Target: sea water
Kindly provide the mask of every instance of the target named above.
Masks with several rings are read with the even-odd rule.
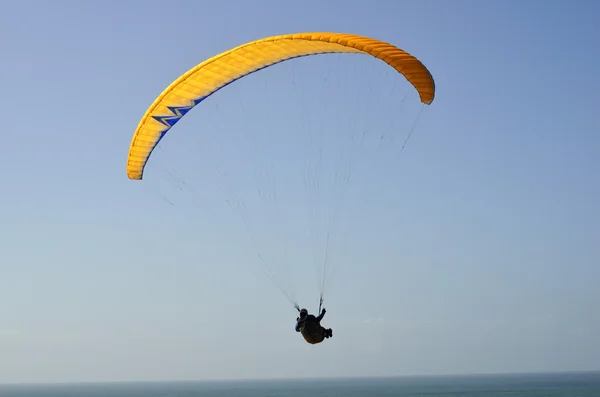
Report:
[[[402,397],[406,396],[449,397],[495,397],[500,396],[523,397],[600,397],[600,373],[570,373],[562,374],[485,375],[430,377],[400,377],[396,378],[291,380],[176,382],[109,383],[87,384],[10,384],[0,385],[0,397],[7,397],[345,397]]]

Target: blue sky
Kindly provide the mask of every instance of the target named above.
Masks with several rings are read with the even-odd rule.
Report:
[[[3,5],[0,20],[1,74],[4,139],[0,147],[0,166],[3,181],[0,199],[0,382],[130,380],[379,375],[600,369],[600,321],[597,315],[600,248],[599,118],[600,84],[596,46],[600,5],[594,2],[441,1],[319,2],[145,2],[105,3],[21,1]],[[334,328],[334,339],[309,347],[294,330],[295,310],[238,248],[253,250],[239,219],[223,205],[226,196],[194,161],[206,160],[240,173],[238,183],[253,187],[245,151],[227,157],[207,148],[203,158],[189,142],[204,132],[247,131],[262,140],[261,133],[306,131],[306,120],[324,124],[336,140],[356,126],[347,122],[348,109],[364,109],[352,100],[352,85],[319,87],[322,74],[358,65],[371,73],[355,87],[386,87],[397,79],[374,59],[330,57],[283,64],[226,88],[191,113],[165,138],[164,153],[183,164],[182,178],[209,200],[207,206],[180,201],[171,206],[161,198],[188,200],[194,196],[159,183],[161,157],[148,168],[148,183],[131,182],[125,177],[125,161],[131,135],[148,105],[172,80],[202,60],[239,44],[270,35],[306,31],[353,32],[393,43],[422,59],[436,79],[437,99],[424,112],[406,149],[398,156],[401,138],[375,154],[367,151],[352,183],[338,235],[347,237],[347,255],[337,257],[337,274],[326,296],[326,325]],[[278,165],[271,169],[281,195],[282,213],[265,215],[255,207],[247,209],[265,253],[280,254],[279,236],[285,235],[290,246],[286,276],[303,306],[315,311],[318,297],[306,235],[298,225],[307,226],[299,205],[302,189],[285,178],[301,155],[278,151],[263,143],[255,153],[265,150]],[[361,125],[380,131],[387,117],[401,123],[405,114],[393,111],[400,96],[383,98],[375,91],[358,98],[373,112],[360,117]],[[299,111],[293,86],[312,99]],[[279,133],[279,144],[294,145]],[[340,100],[337,109],[328,98]]]

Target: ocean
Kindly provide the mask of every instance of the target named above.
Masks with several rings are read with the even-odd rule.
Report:
[[[411,396],[432,397],[493,397],[500,396],[523,397],[600,397],[600,373],[593,373],[496,375],[378,378],[360,379],[302,380],[171,382],[110,383],[84,384],[8,384],[0,385],[0,397],[6,397],[309,397],[407,397]]]

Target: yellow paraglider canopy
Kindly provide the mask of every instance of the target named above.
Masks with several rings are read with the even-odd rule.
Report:
[[[127,161],[127,174],[130,179],[141,180],[145,166],[153,150],[166,133],[182,117],[196,105],[221,88],[246,75],[274,64],[302,56],[330,53],[350,53],[367,54],[384,61],[404,76],[418,91],[421,101],[426,104],[431,104],[435,94],[435,83],[430,73],[422,63],[410,54],[390,44],[367,37],[350,34],[316,32],[273,36],[250,42],[227,51],[204,61],[181,76],[162,92],[143,116],[132,138]]]

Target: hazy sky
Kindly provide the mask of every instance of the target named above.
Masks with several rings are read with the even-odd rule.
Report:
[[[597,48],[600,2],[464,1],[302,1],[249,1],[5,2],[0,13],[0,105],[3,111],[3,141],[0,145],[0,242],[0,382],[382,375],[511,371],[600,370],[600,211],[599,62]],[[334,329],[334,338],[312,347],[294,332],[295,310],[251,260],[257,252],[248,237],[253,236],[273,264],[289,264],[281,279],[292,283],[302,306],[317,311],[318,294],[304,202],[304,185],[285,175],[308,170],[291,165],[304,158],[295,139],[322,126],[336,144],[351,130],[377,134],[390,122],[414,121],[417,114],[397,111],[406,91],[418,111],[414,93],[403,86],[392,96],[390,87],[401,80],[374,58],[327,56],[292,61],[239,80],[196,108],[170,132],[147,171],[148,182],[129,182],[124,171],[131,136],[146,108],[171,81],[202,60],[244,42],[271,35],[304,31],[352,32],[395,43],[421,59],[436,78],[437,98],[419,119],[413,136],[401,155],[397,155],[407,130],[377,150],[365,149],[353,175],[337,237],[347,237],[347,250],[330,253],[338,271],[326,293],[324,325]],[[246,234],[241,217],[224,205],[227,194],[214,182],[227,180],[250,195],[265,180],[276,180],[280,212],[263,213],[249,204],[245,212],[256,229]],[[194,186],[205,202],[193,204],[193,194],[167,185],[163,165]],[[237,180],[205,175],[202,160],[238,173]],[[231,153],[239,133],[255,137],[254,145]],[[245,156],[249,153],[263,161],[266,179],[251,178],[260,167]]]

